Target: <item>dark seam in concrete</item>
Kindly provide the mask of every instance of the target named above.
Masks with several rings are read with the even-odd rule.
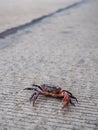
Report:
[[[16,32],[23,29],[24,29],[32,25],[34,25],[40,22],[46,18],[50,17],[58,13],[65,11],[69,9],[77,6],[84,2],[86,0],[81,0],[77,2],[76,2],[73,4],[61,9],[59,9],[56,11],[47,15],[45,15],[36,19],[33,20],[29,22],[22,25],[17,26],[6,30],[0,33],[0,38],[2,38],[2,39],[12,34],[18,33]]]

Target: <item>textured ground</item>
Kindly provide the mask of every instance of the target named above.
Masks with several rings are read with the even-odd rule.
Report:
[[[34,26],[31,26],[13,35],[8,36],[4,39],[0,39],[0,103],[0,130],[51,130],[98,130],[98,43],[97,45],[98,37],[98,0],[88,0],[88,1],[80,5],[65,11],[64,11],[42,21]],[[79,102],[75,107],[70,105],[65,110],[61,110],[62,104],[61,100],[53,98],[48,97],[40,96],[36,102],[35,107],[32,107],[28,100],[32,93],[31,91],[21,91],[26,87],[31,87],[32,83],[40,84],[45,83],[49,83],[60,86],[64,89],[69,90],[72,94],[78,98]]]
[[[19,0],[21,1],[17,0],[0,0],[0,32],[2,32],[10,28],[24,24],[31,21],[36,18],[38,18],[44,15],[46,15],[59,9],[60,8],[64,8],[64,7],[69,5],[79,0]]]

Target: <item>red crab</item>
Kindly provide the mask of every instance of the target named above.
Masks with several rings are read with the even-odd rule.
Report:
[[[65,90],[61,90],[61,87],[55,86],[48,84],[43,84],[40,86],[35,84],[31,85],[36,87],[28,88],[23,89],[26,90],[34,90],[34,92],[30,98],[30,102],[33,101],[33,107],[34,105],[34,104],[39,95],[51,96],[57,98],[63,98],[63,105],[62,109],[64,109],[69,103],[75,106],[75,105],[72,101],[71,99],[74,99],[78,102],[77,98],[72,95],[72,93],[69,93],[71,92]]]

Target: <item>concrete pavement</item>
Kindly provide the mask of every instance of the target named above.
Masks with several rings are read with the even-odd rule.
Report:
[[[88,1],[74,8],[70,8],[70,10],[63,11],[53,16],[54,17],[47,18],[42,21],[34,26],[31,26],[14,34],[9,36],[4,39],[0,39],[0,46],[2,46],[0,50],[0,130],[51,130],[97,130],[98,128],[98,43],[97,45],[98,37],[98,14],[95,12],[98,12],[98,7],[97,9],[98,1],[96,0],[88,0]],[[48,97],[40,96],[36,102],[34,108],[29,102],[29,98],[33,92],[29,91],[22,91],[26,87],[31,87],[32,83],[40,84],[45,83],[49,83],[60,86],[65,89],[71,92],[78,98],[79,102],[75,107],[70,105],[64,110],[61,109],[62,105],[62,101],[58,99]]]
[[[48,15],[50,13],[54,12],[59,9],[69,5],[79,0],[69,0],[71,1],[67,0],[23,0],[19,1],[15,0],[0,0],[0,32],[2,32],[8,29],[19,26],[20,25],[22,25],[31,21],[34,19],[36,19],[43,16],[44,15]]]

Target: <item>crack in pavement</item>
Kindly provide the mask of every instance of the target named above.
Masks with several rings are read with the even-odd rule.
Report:
[[[54,16],[54,15],[62,12],[70,9],[74,7],[78,6],[83,3],[85,3],[83,2],[87,0],[79,0],[79,1],[72,4],[66,7],[59,9],[54,12],[50,13],[51,14],[45,15],[43,16],[33,20],[29,22],[22,25],[21,25],[14,27],[11,28],[4,31],[0,33],[0,38],[3,39],[8,36],[16,33],[20,30],[22,30],[32,25],[38,24],[38,23],[47,18]]]

